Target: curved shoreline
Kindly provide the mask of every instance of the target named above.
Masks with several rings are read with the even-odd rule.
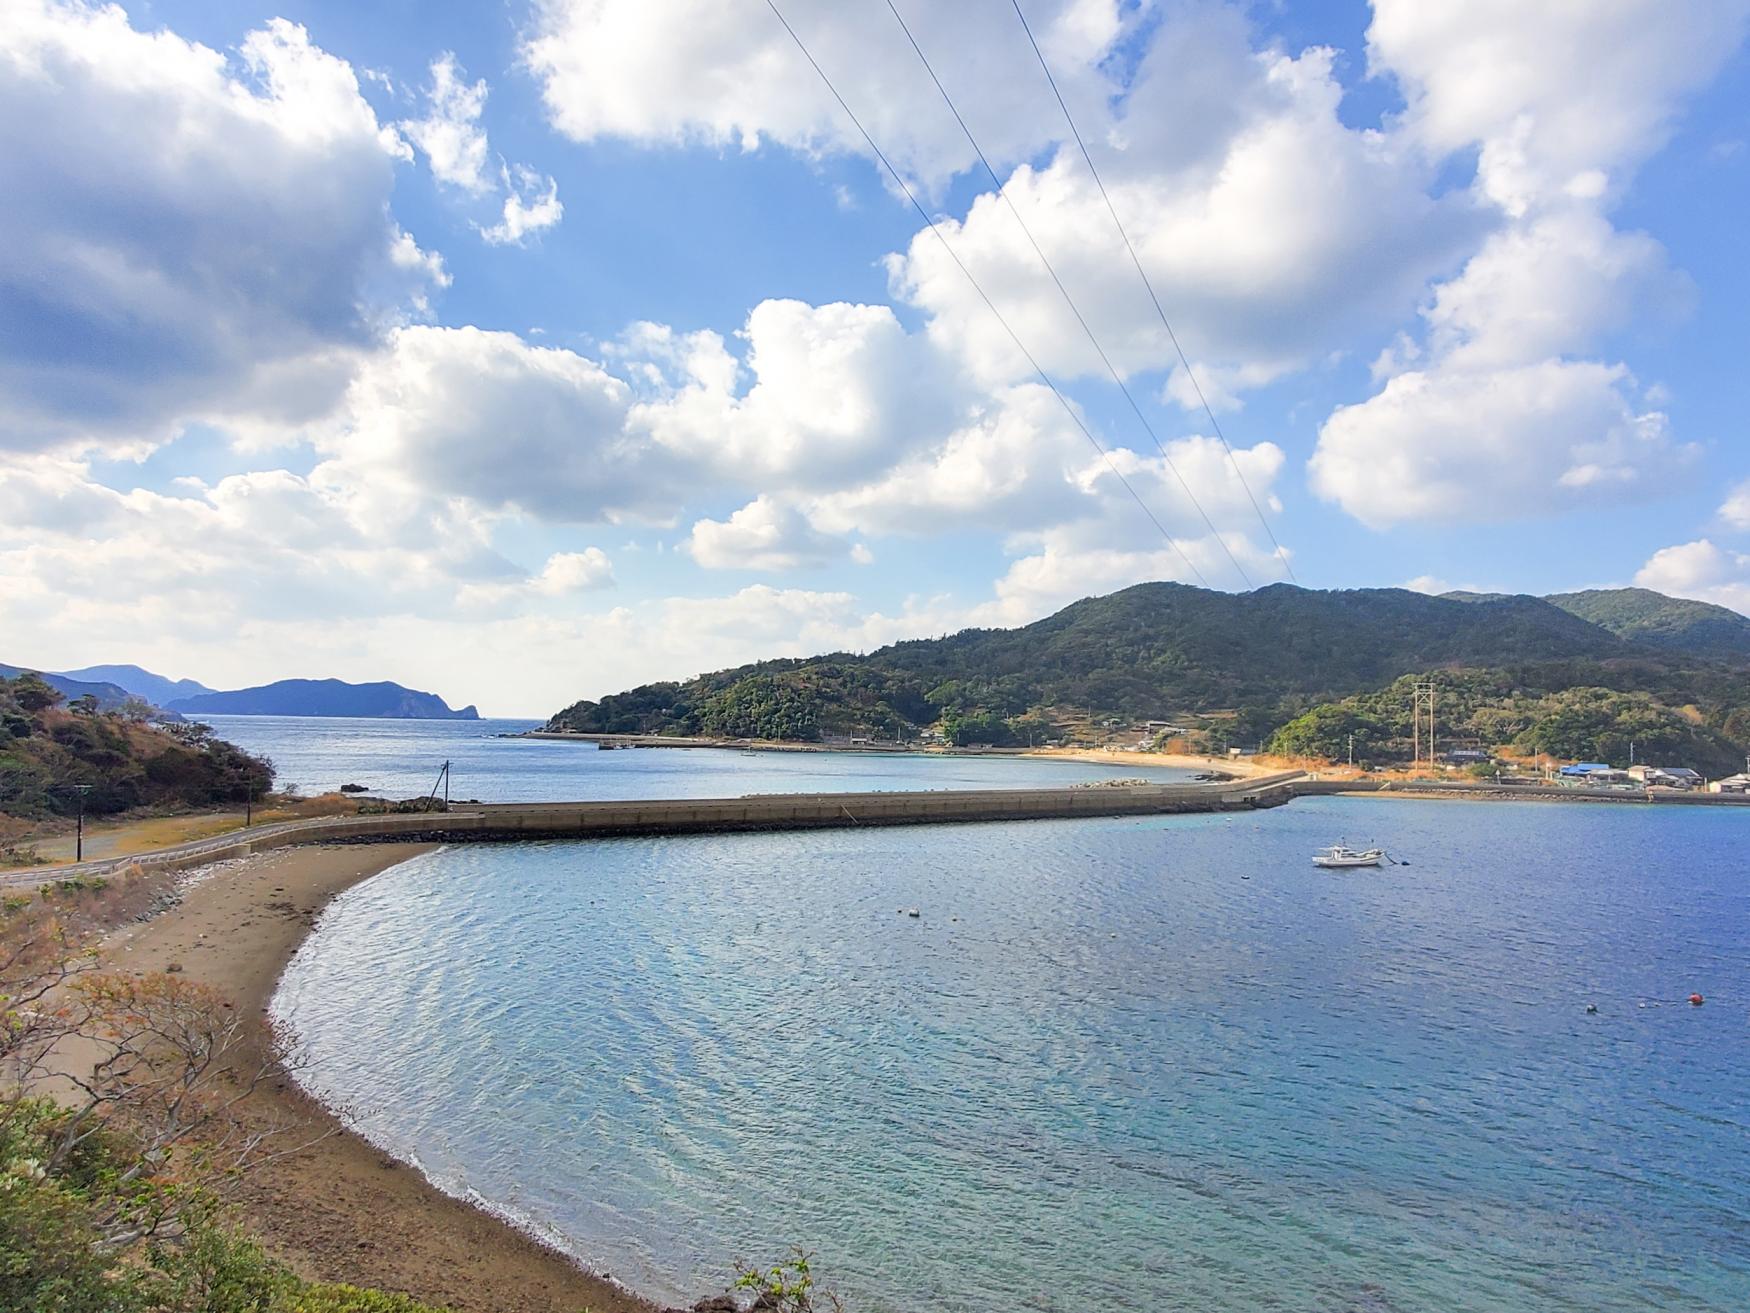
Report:
[[[287,1143],[317,1142],[247,1178],[238,1202],[241,1217],[273,1253],[304,1276],[396,1291],[464,1313],[657,1313],[660,1306],[578,1266],[573,1259],[484,1208],[446,1193],[419,1172],[370,1143],[291,1078],[284,1075],[267,1078],[243,1105],[247,1117],[288,1125]],[[117,930],[105,939],[102,952],[111,967],[138,973],[176,966],[186,977],[215,988],[256,1023],[257,1042],[265,1045],[270,1032],[269,1006],[286,967],[329,902],[350,887],[433,848],[435,845],[302,846],[251,856],[190,885],[180,903],[148,921]]]

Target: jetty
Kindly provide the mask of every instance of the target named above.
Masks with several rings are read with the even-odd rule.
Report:
[[[186,869],[296,844],[391,842],[494,842],[749,832],[1225,812],[1274,807],[1290,801],[1303,774],[1290,771],[1276,775],[1201,783],[1136,783],[1008,789],[772,794],[725,798],[558,802],[452,803],[443,811],[318,817],[256,826],[148,852],[0,875],[0,887],[26,887],[59,880],[101,877],[131,864],[152,870]]]

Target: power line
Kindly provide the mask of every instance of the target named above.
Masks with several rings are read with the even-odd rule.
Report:
[[[1003,181],[990,162],[893,1],[885,0],[889,9],[1005,203],[1102,362],[1212,536],[1220,545],[1247,588],[1252,587],[1252,582],[1244,568],[1213,523],[1094,333],[1083,314],[1010,196]]]
[[[876,143],[773,0],[766,0],[768,6],[875,155],[922,218],[1042,382],[1055,397],[1076,426],[1099,453],[1112,473],[1201,584],[1208,588],[1208,581],[1182,546],[1165,528],[1057,386],[1034,357],[959,256],[930,213],[923,207],[903,177]]]
[[[1291,581],[1299,583],[1287,554],[1277,539],[1228,442],[1197,378],[1185,351],[1170,322],[1110,197],[1080,131],[1044,56],[1018,0],[1010,0],[1067,123],[1094,178],[1098,189],[1199,401],[1272,545],[1274,552]]]

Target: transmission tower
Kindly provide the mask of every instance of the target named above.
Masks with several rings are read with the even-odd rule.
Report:
[[[1422,746],[1426,743],[1428,766],[1433,767],[1435,756],[1435,724],[1436,686],[1433,680],[1418,680],[1413,687],[1413,705],[1412,709],[1414,766],[1420,766],[1422,762]]]

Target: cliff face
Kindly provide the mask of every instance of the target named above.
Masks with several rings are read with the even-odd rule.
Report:
[[[293,679],[245,689],[176,699],[168,707],[185,715],[259,715],[417,719],[480,719],[474,705],[452,710],[439,695],[410,689],[391,682],[353,684],[338,680],[305,680]]]

